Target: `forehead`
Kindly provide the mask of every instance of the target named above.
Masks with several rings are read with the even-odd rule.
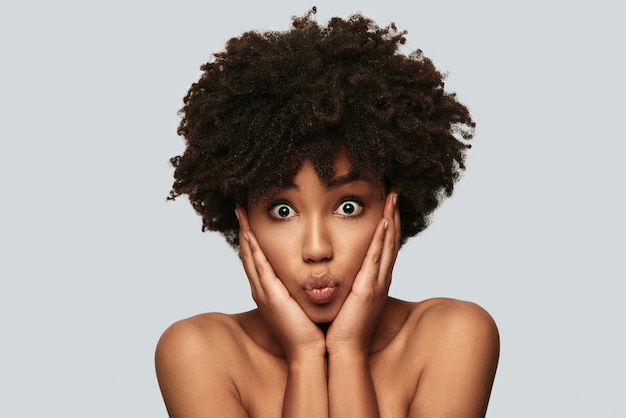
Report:
[[[364,180],[375,186],[383,197],[387,188],[385,180],[369,167],[361,167],[352,163],[351,159],[346,149],[342,149],[332,155],[333,162],[328,158],[319,158],[308,159],[306,155],[302,156],[300,162],[294,161],[285,168],[282,172],[277,172],[278,176],[272,179],[266,177],[266,186],[257,189],[248,195],[248,203],[254,205],[261,200],[266,200],[275,198],[282,190],[289,189],[298,189],[297,180],[298,175],[306,164],[311,167],[319,180],[326,188],[334,188],[358,180]]]
[[[349,157],[345,152],[341,152],[337,156],[333,165],[325,170],[326,167],[316,167],[314,163],[310,160],[306,159],[294,170],[290,173],[286,175],[284,181],[275,189],[294,188],[298,188],[298,177],[305,171],[314,173],[322,184],[329,188],[336,187],[357,180],[363,180],[372,181],[368,176],[364,176],[354,167]]]
[[[292,175],[290,179],[275,187],[271,187],[266,191],[265,196],[268,197],[278,194],[281,190],[290,189],[300,190],[304,179],[313,176],[325,187],[329,189],[338,188],[348,184],[357,182],[361,183],[365,182],[370,184],[383,193],[385,188],[382,180],[371,175],[368,175],[355,168],[346,154],[340,154],[337,158],[333,167],[333,174],[325,179],[309,160],[305,160]]]
[[[346,152],[341,152],[337,157],[335,161],[335,177],[342,177],[349,176],[352,170],[352,164]]]

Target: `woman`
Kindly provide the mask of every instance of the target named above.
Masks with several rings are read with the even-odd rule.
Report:
[[[161,336],[156,355],[157,375],[170,417],[484,417],[497,365],[499,344],[497,328],[489,315],[476,304],[449,299],[432,299],[419,302],[405,302],[388,296],[394,262],[402,243],[425,228],[429,217],[444,195],[450,195],[464,164],[464,155],[475,126],[466,107],[443,88],[443,77],[419,50],[407,57],[397,51],[406,38],[392,25],[383,29],[359,14],[346,19],[334,18],[323,28],[311,19],[315,11],[295,20],[287,32],[249,32],[230,40],[225,49],[202,67],[203,74],[186,95],[179,130],[187,145],[184,155],[171,160],[176,169],[171,199],[185,193],[203,220],[203,229],[217,230],[239,251],[258,309],[239,314],[206,313],[175,323]]]

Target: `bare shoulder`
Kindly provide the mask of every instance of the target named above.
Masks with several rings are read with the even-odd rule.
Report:
[[[499,341],[497,326],[489,313],[482,307],[474,303],[460,300],[444,298],[427,299],[415,305],[411,312],[414,317],[413,323],[419,329],[421,338],[428,338],[435,342],[440,342],[448,345],[447,340],[465,339],[467,343],[491,345]]]
[[[178,370],[187,363],[192,363],[196,369],[199,364],[211,367],[213,374],[220,369],[216,365],[223,364],[223,360],[235,360],[231,357],[239,355],[237,348],[242,346],[242,341],[244,334],[237,322],[231,316],[218,313],[208,313],[199,315],[176,322],[166,329],[158,342],[155,355],[155,360],[158,373],[172,367]]]
[[[189,355],[191,354],[196,355],[213,350],[218,350],[223,347],[235,343],[238,338],[239,331],[239,327],[236,321],[229,315],[218,313],[206,313],[178,321],[173,324],[165,330],[158,343],[156,355],[158,360],[160,356],[178,355],[181,354]]]
[[[241,341],[246,335],[230,315],[211,313],[196,316],[174,323],[162,335],[156,348],[155,361],[158,380],[170,416],[200,417],[223,416],[243,417],[247,416],[238,397],[238,393],[227,365],[236,364],[243,358]]]
[[[499,334],[495,322],[489,313],[477,304],[457,299],[428,299],[413,306],[410,323],[413,328],[413,335],[418,344],[423,361],[419,381],[411,409],[410,417],[437,416],[484,417],[496,371],[499,355]]]

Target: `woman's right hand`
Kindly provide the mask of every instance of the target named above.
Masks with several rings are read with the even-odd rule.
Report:
[[[326,351],[325,337],[322,331],[312,322],[276,275],[249,226],[247,211],[239,206],[235,211],[240,224],[240,256],[251,287],[252,296],[257,305],[261,315],[270,328],[280,344],[288,361],[295,360],[311,355],[325,355]]]

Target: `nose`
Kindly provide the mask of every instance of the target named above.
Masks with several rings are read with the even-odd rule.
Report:
[[[310,218],[306,221],[303,233],[302,254],[303,260],[308,263],[320,263],[332,259],[333,255],[333,250],[329,228],[322,218],[322,217],[315,216]]]

